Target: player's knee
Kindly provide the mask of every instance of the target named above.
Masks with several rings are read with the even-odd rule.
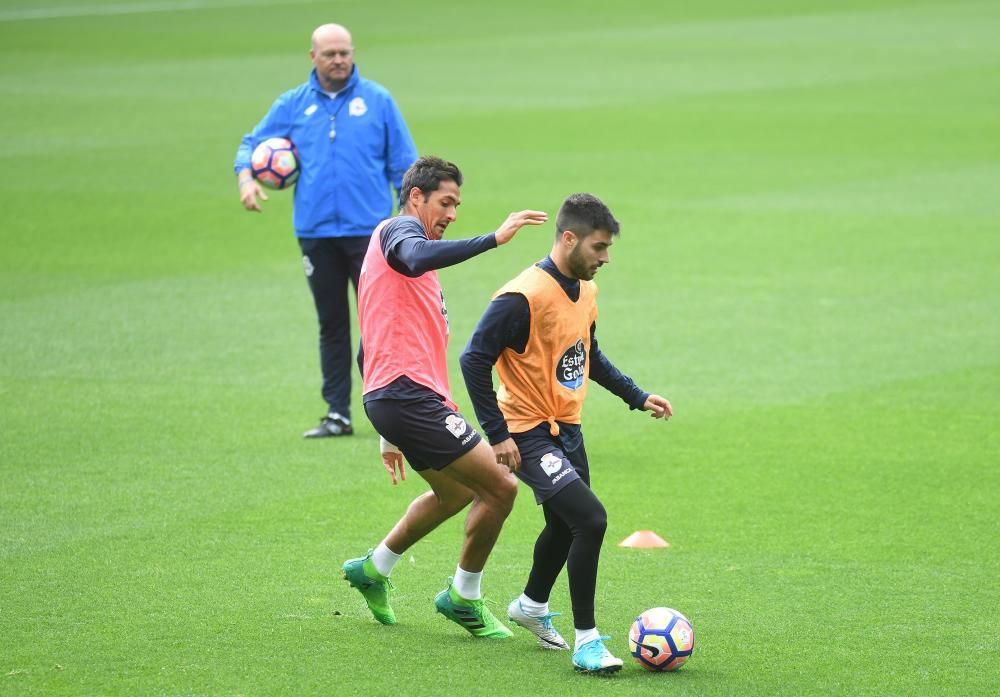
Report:
[[[498,505],[508,513],[512,510],[518,490],[517,478],[512,474],[506,472],[500,479],[494,491],[496,495]]]
[[[588,537],[596,539],[603,539],[607,528],[607,514],[605,509],[601,503],[595,500],[594,505],[590,507],[586,514],[582,516],[578,524],[580,533]]]

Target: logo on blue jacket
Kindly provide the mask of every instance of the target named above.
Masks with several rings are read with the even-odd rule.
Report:
[[[585,377],[584,373],[586,364],[586,350],[583,340],[581,339],[564,352],[557,363],[556,370],[556,378],[559,383],[570,390],[579,389],[583,384]]]
[[[357,117],[363,116],[368,110],[366,103],[362,97],[358,96],[351,100],[348,106],[348,111],[350,116]]]

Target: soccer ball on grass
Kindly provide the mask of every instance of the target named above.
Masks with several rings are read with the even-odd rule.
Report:
[[[683,614],[670,608],[658,607],[646,611],[637,617],[629,632],[629,648],[634,660],[648,670],[658,672],[675,670],[681,667],[692,654],[694,646],[694,632],[692,624]]]

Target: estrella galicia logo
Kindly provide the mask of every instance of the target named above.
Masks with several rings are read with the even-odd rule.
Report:
[[[583,385],[586,360],[586,348],[581,338],[561,356],[556,367],[556,378],[559,383],[570,390],[577,390]]]

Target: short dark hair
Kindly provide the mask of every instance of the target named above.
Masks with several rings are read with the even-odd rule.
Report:
[[[424,156],[416,160],[405,172],[399,194],[399,205],[401,210],[406,204],[412,189],[417,188],[426,196],[438,189],[442,181],[452,181],[461,188],[463,177],[457,165],[438,157],[432,156]]]
[[[606,230],[613,236],[618,236],[620,232],[619,222],[615,219],[608,207],[595,195],[588,193],[575,193],[566,198],[559,211],[556,218],[556,239],[566,230],[571,230],[579,238],[587,237],[596,229]]]

